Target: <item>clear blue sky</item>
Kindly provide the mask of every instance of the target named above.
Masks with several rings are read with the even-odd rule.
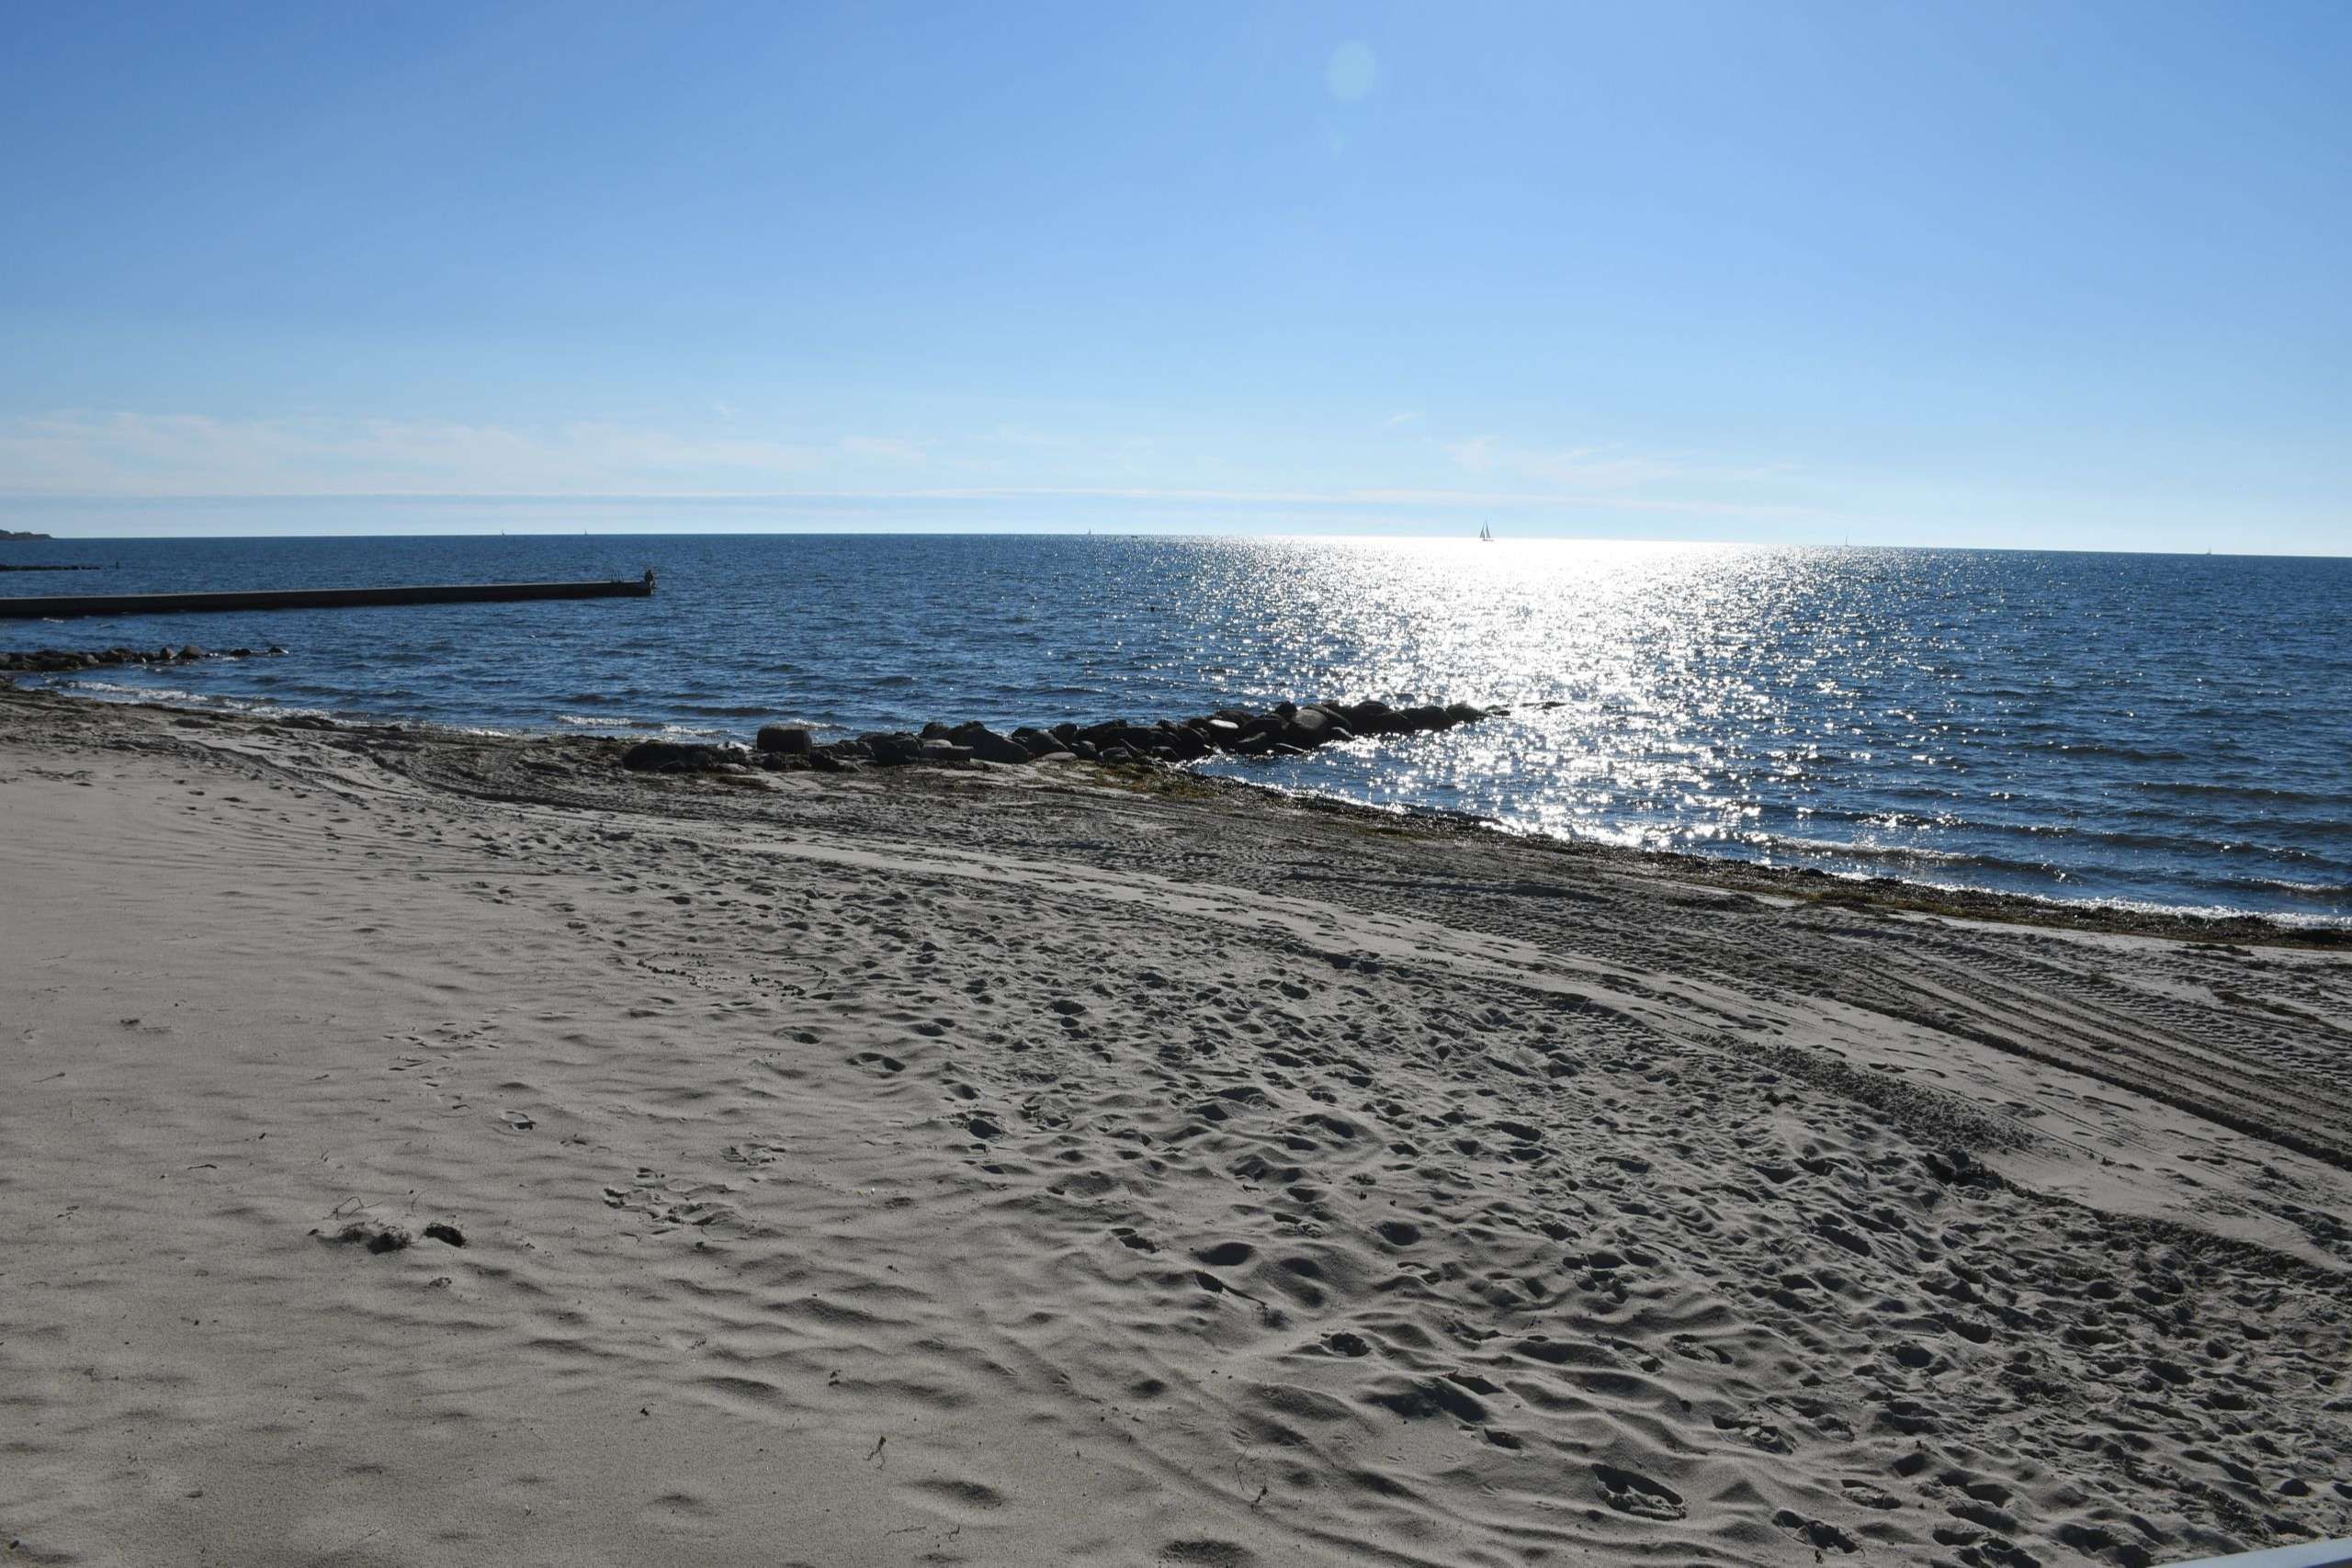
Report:
[[[0,76],[0,525],[128,534],[512,527],[998,527],[1531,534],[2330,552],[2352,551],[2352,4],[1985,3],[1530,6],[288,4],[19,5],[7,10]]]

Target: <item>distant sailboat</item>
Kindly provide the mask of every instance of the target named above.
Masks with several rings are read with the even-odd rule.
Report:
[[[1479,536],[1480,542],[1495,542],[1490,526],[1483,524]]]

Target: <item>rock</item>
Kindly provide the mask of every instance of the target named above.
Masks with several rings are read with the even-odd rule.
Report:
[[[1046,729],[1024,724],[1007,735],[979,721],[926,723],[920,733],[877,732],[819,746],[807,726],[773,724],[759,729],[755,750],[672,741],[642,741],[623,755],[623,765],[636,770],[665,772],[746,771],[747,762],[770,771],[851,771],[867,760],[888,767],[916,762],[956,764],[973,760],[1017,766],[1054,757],[1147,767],[1189,763],[1222,751],[1251,757],[1299,756],[1315,748],[1363,736],[1437,730],[1500,714],[1464,703],[1396,709],[1377,699],[1356,703],[1283,701],[1259,714],[1237,708],[1145,724],[1121,717],[1083,725],[1067,721]],[[206,654],[192,647],[148,653],[120,649],[87,653],[54,649],[0,655],[0,669],[66,671],[96,663],[155,660],[172,662]],[[249,654],[251,649],[233,649],[220,658]]]
[[[191,661],[200,660],[207,656],[204,649],[195,645],[186,645],[178,650],[176,657],[181,661]]]
[[[1283,739],[1286,743],[1305,749],[1324,743],[1333,722],[1329,714],[1318,707],[1295,708],[1288,724],[1283,731]]]
[[[971,755],[983,761],[1025,765],[1031,761],[1032,751],[1022,741],[977,725],[968,735],[959,732],[958,740],[968,749]]]
[[[922,743],[916,736],[903,732],[872,733],[858,738],[875,761],[885,766],[905,765],[921,760]]]
[[[1185,727],[1169,731],[1169,749],[1178,760],[1190,761],[1209,755],[1213,750],[1212,743],[1199,731]]]
[[[708,745],[655,740],[646,740],[630,747],[621,759],[622,767],[636,771],[683,773],[710,771],[731,760],[729,750]]]
[[[428,1238],[437,1240],[453,1247],[464,1248],[468,1244],[463,1233],[454,1225],[440,1221],[426,1224],[423,1234]]]

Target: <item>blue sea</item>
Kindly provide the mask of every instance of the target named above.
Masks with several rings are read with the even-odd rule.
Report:
[[[0,623],[0,648],[283,644],[284,658],[94,672],[61,683],[102,696],[544,732],[748,736],[779,719],[845,733],[977,717],[997,724],[1166,716],[1296,698],[1467,701],[1514,707],[1510,717],[1434,736],[1362,741],[1289,761],[1217,762],[1211,769],[1288,790],[1473,813],[1508,829],[2053,898],[2352,922],[2352,559],[1524,541],[926,536],[530,536],[15,542],[0,560],[103,561],[105,572],[0,575],[0,595],[661,575],[653,599]]]

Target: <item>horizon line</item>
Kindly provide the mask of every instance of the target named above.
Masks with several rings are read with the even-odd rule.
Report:
[[[107,534],[7,537],[0,529],[0,544],[80,543],[185,543],[201,540],[245,541],[417,538],[429,539],[546,538],[668,539],[774,537],[828,538],[923,538],[945,536],[1020,538],[1079,538],[1208,541],[1262,538],[1338,542],[1446,541],[1478,544],[1478,536],[1449,533],[1319,534],[1293,532],[1192,533],[1153,529],[1024,528],[949,525],[905,530],[790,528],[634,532],[532,527],[515,531],[427,531],[153,535]],[[1729,548],[2078,555],[2233,559],[2352,560],[2352,552],[2303,552],[2267,550],[2127,549],[2006,545],[1945,545],[1844,541],[1839,543],[1613,536],[1535,534],[1497,538],[1487,542],[1564,544],[1704,547]]]

